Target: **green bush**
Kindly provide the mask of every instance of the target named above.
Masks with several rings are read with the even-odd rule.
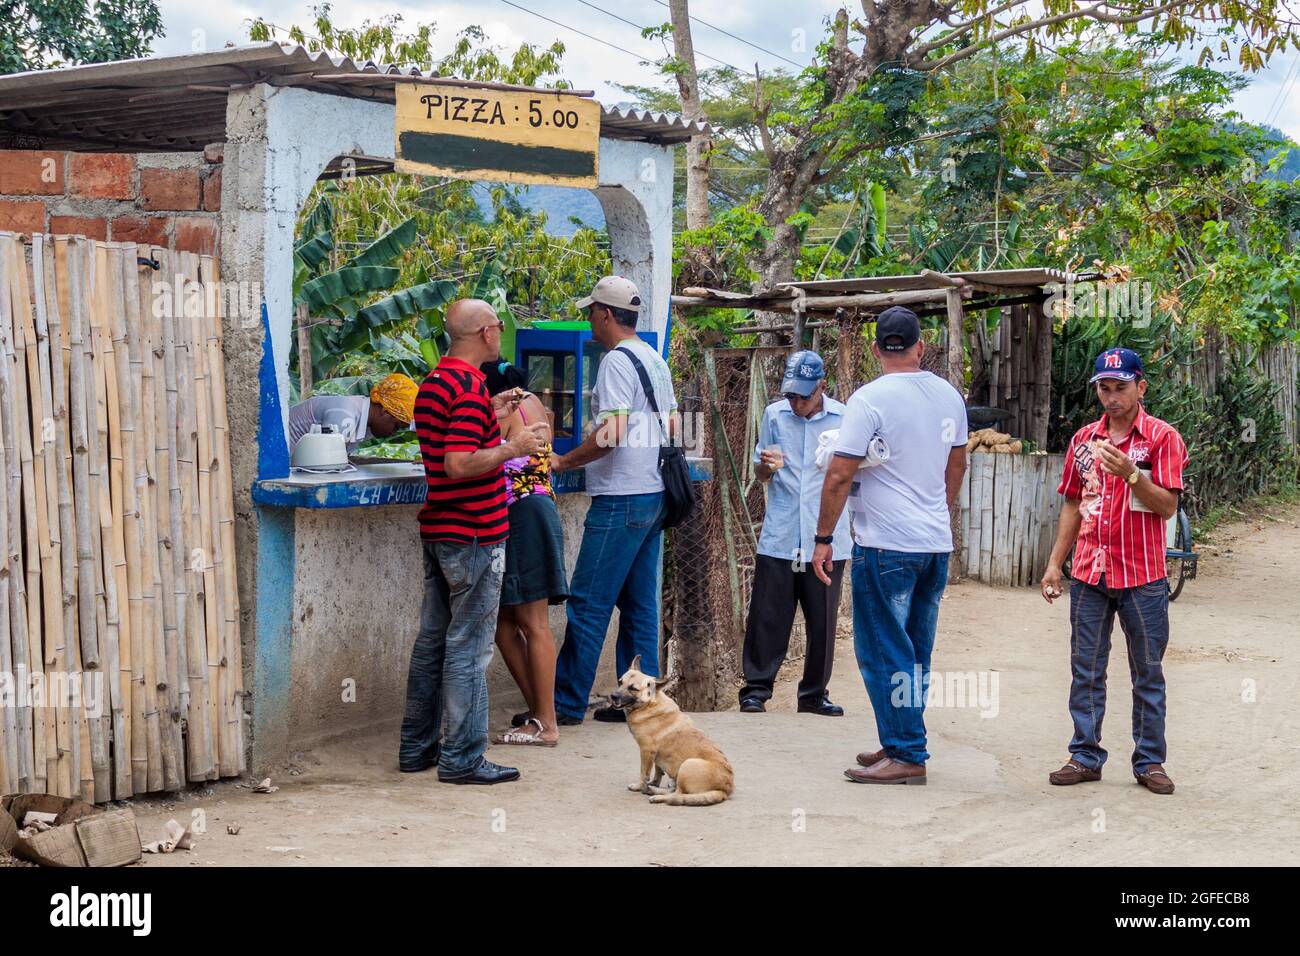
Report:
[[[1200,360],[1201,340],[1166,316],[1158,316],[1147,326],[1108,319],[1069,320],[1060,325],[1053,354],[1053,394],[1048,448],[1063,451],[1074,431],[1101,415],[1094,388],[1087,384],[1097,354],[1109,347],[1130,347],[1142,357],[1149,384],[1144,405],[1148,412],[1176,427],[1187,443],[1190,460],[1185,473],[1184,507],[1196,518],[1215,508],[1292,485],[1296,479],[1296,455],[1273,401],[1279,385],[1260,376],[1249,364],[1233,359],[1210,395],[1184,382],[1173,372]]]

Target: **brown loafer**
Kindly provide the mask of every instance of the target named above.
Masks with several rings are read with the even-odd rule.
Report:
[[[895,784],[926,785],[926,769],[924,765],[898,761],[884,757],[866,768],[851,768],[844,771],[846,777],[855,783],[876,784]]]
[[[1065,786],[1086,782],[1101,781],[1101,771],[1089,769],[1071,758],[1062,768],[1049,774],[1049,782],[1054,785]]]
[[[855,757],[858,764],[864,767],[869,767],[888,757],[886,752],[883,748],[875,752],[864,752],[860,753]]]
[[[1145,771],[1135,774],[1135,781],[1155,794],[1163,795],[1172,794],[1175,789],[1174,783],[1160,764],[1149,766]]]

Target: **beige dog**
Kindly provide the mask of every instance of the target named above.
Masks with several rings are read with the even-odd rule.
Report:
[[[611,705],[626,712],[627,724],[640,750],[640,778],[628,790],[650,794],[650,802],[674,805],[705,806],[724,802],[734,790],[732,767],[722,753],[660,689],[667,684],[639,671],[640,659],[638,655],[620,681],[618,688],[610,697]],[[665,773],[676,782],[675,791],[658,786]]]

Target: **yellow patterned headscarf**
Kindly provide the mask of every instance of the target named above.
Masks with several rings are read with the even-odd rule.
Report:
[[[370,395],[371,401],[377,404],[400,422],[408,424],[414,419],[414,408],[418,387],[412,379],[402,373],[392,373],[387,376],[373,388]]]

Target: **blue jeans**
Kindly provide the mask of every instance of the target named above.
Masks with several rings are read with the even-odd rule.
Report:
[[[1166,686],[1161,663],[1169,638],[1167,581],[1163,578],[1135,588],[1107,589],[1104,577],[1094,586],[1078,580],[1072,581],[1070,594],[1072,683],[1068,703],[1075,730],[1068,750],[1077,762],[1091,769],[1101,769],[1108,753],[1099,745],[1106,700],[1106,674],[1114,618],[1118,614],[1127,644],[1132,690],[1132,733],[1135,745],[1131,763],[1135,774],[1165,761]]]
[[[492,545],[461,544],[444,541],[423,542],[424,588],[420,628],[412,651],[407,686],[405,712],[400,734],[399,765],[415,770],[430,759],[437,760],[440,772],[451,775],[472,772],[480,765],[488,740],[488,701],[486,670],[491,659],[504,563],[504,542]]]
[[[586,517],[580,551],[570,583],[566,634],[556,662],[555,703],[557,714],[580,720],[584,717],[614,606],[620,611],[616,650],[617,676],[625,672],[636,655],[641,655],[641,671],[658,677],[659,653],[660,558],[662,541],[663,493],[594,496]]]
[[[852,586],[855,654],[874,712],[881,746],[892,759],[922,765],[929,758],[923,715],[940,600],[947,581],[949,554],[899,552],[855,545],[852,554],[851,582]]]

